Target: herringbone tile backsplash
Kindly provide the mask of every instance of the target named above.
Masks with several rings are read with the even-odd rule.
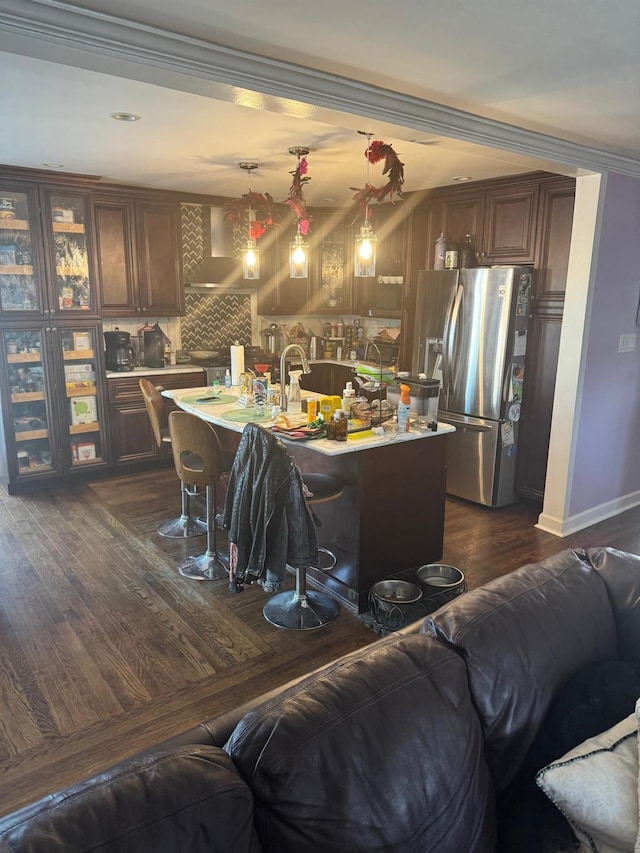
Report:
[[[229,346],[237,341],[245,345],[251,345],[251,297],[247,294],[205,294],[186,294],[185,303],[185,313],[182,319],[182,348],[187,351],[200,349],[205,350],[217,350]],[[205,227],[209,226],[205,220],[207,209],[200,205],[182,205],[182,242],[185,283],[190,284],[192,274],[204,258],[204,241]]]

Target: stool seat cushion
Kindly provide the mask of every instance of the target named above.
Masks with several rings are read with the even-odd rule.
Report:
[[[302,475],[304,484],[311,493],[311,496],[306,496],[306,502],[310,504],[319,502],[332,500],[337,498],[343,493],[343,483],[338,479],[330,475],[304,472]]]

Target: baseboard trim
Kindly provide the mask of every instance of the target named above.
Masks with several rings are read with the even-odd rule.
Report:
[[[536,528],[561,538],[565,537],[640,505],[640,490],[633,492],[584,511],[575,515],[563,519],[543,513],[539,516]]]

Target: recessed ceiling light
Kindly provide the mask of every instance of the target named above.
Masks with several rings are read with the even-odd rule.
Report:
[[[454,176],[451,180],[458,182],[468,182],[472,180],[473,180],[472,176]]]
[[[110,117],[117,121],[132,122],[140,120],[142,116],[127,112],[115,112],[110,114]]]
[[[57,169],[64,168],[64,165],[62,164],[50,162],[46,162],[42,164],[42,165],[47,168],[55,168]]]

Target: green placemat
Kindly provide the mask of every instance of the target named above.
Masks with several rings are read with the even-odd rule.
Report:
[[[222,419],[238,423],[246,423],[250,422],[263,423],[271,422],[271,417],[269,413],[266,413],[262,416],[256,416],[255,412],[253,408],[239,408],[224,413],[220,416]]]
[[[211,395],[212,398],[205,401],[203,399],[209,396],[208,391],[202,391],[201,393],[180,398],[182,401],[188,404],[197,405],[212,405],[222,403],[231,403],[237,399],[237,397],[231,394],[224,394],[222,393],[214,397]]]

